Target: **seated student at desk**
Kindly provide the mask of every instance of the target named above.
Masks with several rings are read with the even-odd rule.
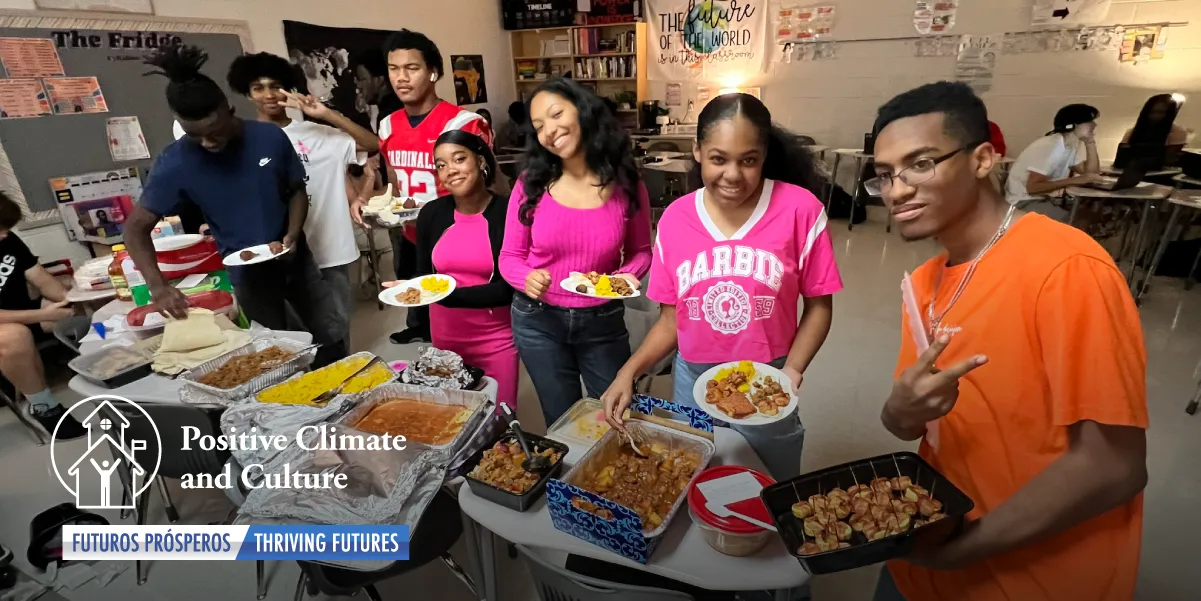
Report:
[[[1187,141],[1189,133],[1183,127],[1173,124],[1183,103],[1183,98],[1172,94],[1159,94],[1148,99],[1144,105],[1134,126],[1126,131],[1121,143],[1123,144],[1152,146],[1183,147]]]
[[[1060,109],[1054,119],[1053,130],[1033,142],[1021,152],[1010,171],[1005,187],[1006,198],[1012,204],[1029,204],[1072,186],[1084,185],[1099,179],[1100,166],[1095,141],[1096,120],[1100,112],[1092,106],[1081,104],[1071,104]]]
[[[71,317],[74,313],[66,301],[66,291],[62,284],[44,269],[24,242],[11,230],[22,220],[22,209],[6,194],[0,191],[0,372],[5,380],[29,400],[30,414],[48,433],[53,433],[61,418],[62,423],[57,432],[57,440],[69,440],[86,434],[83,428],[70,414],[64,417],[65,409],[53,395],[47,385],[44,368],[36,345],[51,336],[50,332],[55,322]],[[37,290],[42,299],[31,298],[30,287]],[[12,390],[6,385],[3,393],[16,400]]]

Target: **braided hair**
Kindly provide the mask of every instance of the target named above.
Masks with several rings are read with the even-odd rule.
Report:
[[[229,106],[225,94],[214,80],[199,71],[209,58],[207,53],[196,46],[182,45],[169,45],[148,56],[144,63],[157,68],[143,75],[161,75],[167,77],[169,81],[166,91],[168,105],[178,117],[188,120],[197,120],[205,118],[223,106]]]

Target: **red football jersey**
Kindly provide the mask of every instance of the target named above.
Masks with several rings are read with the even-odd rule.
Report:
[[[380,123],[379,132],[382,151],[388,163],[396,173],[399,189],[393,193],[402,198],[413,197],[420,205],[448,193],[437,179],[433,156],[433,150],[436,140],[443,132],[458,129],[480,136],[490,147],[493,142],[493,133],[487,122],[478,114],[441,100],[424,119],[415,127],[410,126],[407,113],[402,110],[394,112],[385,120]]]

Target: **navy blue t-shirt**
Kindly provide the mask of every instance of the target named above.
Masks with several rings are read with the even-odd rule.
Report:
[[[159,216],[172,214],[181,201],[190,201],[202,211],[222,254],[226,255],[248,247],[282,240],[287,230],[289,196],[293,190],[304,190],[305,170],[289,139],[278,125],[244,120],[244,134],[219,152],[210,152],[188,138],[182,138],[169,145],[157,158],[147,180],[141,199],[142,207]]]

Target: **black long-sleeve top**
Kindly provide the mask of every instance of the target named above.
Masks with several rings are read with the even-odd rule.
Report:
[[[498,264],[498,258],[503,240],[508,201],[507,197],[493,194],[490,202],[482,213],[488,224],[488,230],[494,268],[492,277],[488,284],[458,288],[438,304],[451,308],[489,308],[510,306],[514,290],[501,276]],[[453,196],[447,195],[436,199],[423,206],[418,216],[416,227],[417,273],[422,275],[436,273],[432,260],[433,249],[443,234],[454,222],[455,202]]]

